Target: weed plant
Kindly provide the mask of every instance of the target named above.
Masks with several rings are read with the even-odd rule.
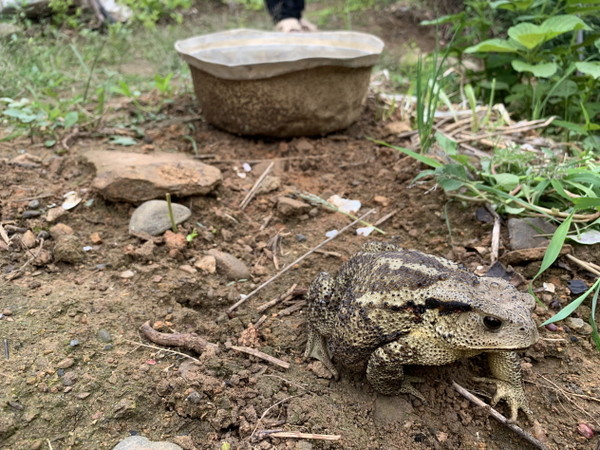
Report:
[[[466,0],[464,12],[442,17],[426,24],[451,24],[453,30],[463,26],[466,31],[455,42],[451,50],[460,57],[472,55],[483,61],[483,71],[467,73],[468,80],[476,89],[480,97],[486,98],[494,80],[494,95],[509,107],[512,112],[528,119],[535,119],[555,115],[561,119],[553,123],[569,131],[571,135],[589,137],[587,143],[600,149],[597,138],[592,137],[600,128],[597,121],[600,114],[600,5],[597,1],[579,2],[572,0],[502,0],[494,2],[486,2],[479,0]]]

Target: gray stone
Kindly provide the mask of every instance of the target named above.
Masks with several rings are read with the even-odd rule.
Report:
[[[575,332],[585,335],[590,335],[593,330],[591,326],[582,319],[581,318],[567,317],[564,322],[569,328]]]
[[[522,218],[524,219],[511,218],[508,222],[508,226],[511,249],[516,250],[527,249],[531,248],[544,247],[548,245],[549,239],[539,235],[543,234],[552,235],[557,228],[542,218]]]
[[[144,232],[154,236],[160,235],[171,228],[171,223],[169,218],[167,202],[163,200],[152,200],[144,203],[135,210],[130,220],[129,227],[129,232]],[[176,224],[182,223],[190,217],[191,213],[190,209],[182,205],[176,203],[172,203],[173,216]]]
[[[130,152],[93,150],[85,153],[84,158],[96,168],[96,176],[91,185],[104,197],[113,201],[123,201],[135,203],[158,198],[164,198],[166,193],[179,196],[189,196],[210,193],[222,180],[221,171],[217,168],[203,163],[183,154],[169,153],[142,154]]]
[[[184,450],[180,446],[169,442],[163,441],[152,441],[142,436],[130,436],[120,441],[112,450]]]
[[[232,255],[215,249],[210,249],[207,253],[215,257],[217,265],[217,270],[225,275],[229,280],[250,279],[250,271],[244,262]]]
[[[112,342],[112,338],[111,333],[104,329],[100,329],[97,333],[97,336],[100,341],[107,343]]]

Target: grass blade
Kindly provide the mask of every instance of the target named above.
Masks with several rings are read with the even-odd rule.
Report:
[[[429,166],[434,168],[438,168],[444,165],[438,161],[434,159],[418,153],[411,150],[407,148],[394,146],[383,141],[375,140],[371,138],[368,138],[371,142],[394,149],[403,153]]]
[[[540,326],[543,326],[565,319],[579,307],[584,300],[588,297],[590,293],[596,289],[596,294],[595,292],[594,298],[597,303],[598,291],[600,288],[600,278],[592,285],[592,287],[585,292],[559,311],[555,315],[543,322]]]

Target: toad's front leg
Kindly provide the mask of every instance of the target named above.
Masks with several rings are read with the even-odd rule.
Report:
[[[411,351],[407,349],[404,342],[394,341],[379,348],[372,353],[368,361],[367,370],[367,378],[369,382],[377,392],[386,395],[397,395],[401,393],[411,394],[424,401],[423,395],[411,384],[414,382],[422,382],[423,380],[418,377],[405,376],[403,370],[403,364],[410,363],[414,356]]]
[[[511,410],[511,422],[517,421],[518,413],[519,409],[523,410],[529,420],[533,422],[533,414],[528,405],[527,399],[523,387],[520,360],[516,352],[506,351],[488,353],[488,360],[491,372],[494,378],[475,378],[476,381],[483,381],[495,383],[497,385],[497,389],[491,401],[493,407],[502,399],[506,400]]]

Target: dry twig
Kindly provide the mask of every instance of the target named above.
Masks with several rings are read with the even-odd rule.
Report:
[[[251,355],[264,360],[280,367],[284,369],[288,369],[291,365],[289,363],[278,358],[272,356],[253,348],[244,346],[240,346],[228,345],[226,343],[226,348]]]
[[[492,417],[519,435],[529,443],[542,450],[549,450],[547,446],[529,433],[510,421],[496,410],[484,402],[454,381],[452,383],[454,388],[464,397],[479,407],[487,409]]]
[[[337,234],[323,241],[315,247],[307,252],[284,268],[268,280],[263,283],[247,295],[242,297],[242,298],[228,309],[227,312],[230,313],[236,309],[259,291],[292,268],[293,267],[315,251],[328,243],[356,224],[360,222],[366,217],[374,212],[374,209],[368,211],[359,218],[341,229]]]
[[[180,347],[201,354],[208,348],[212,349],[213,351],[218,352],[218,345],[207,341],[194,333],[163,333],[153,329],[149,320],[140,327],[140,330],[147,339],[157,344],[169,346]]]
[[[200,360],[189,355],[184,353],[169,349],[151,345],[122,338],[123,341],[137,346],[139,347],[143,347],[165,352],[178,355],[189,359],[198,363],[200,363]]]
[[[568,254],[565,254],[567,258],[586,270],[595,275],[600,277],[600,266],[597,265],[593,263],[584,261],[579,259],[572,255]]]
[[[317,434],[297,432],[293,432],[277,430],[262,430],[257,433],[260,437],[262,437],[288,438],[303,439],[310,439],[321,440],[336,441],[341,439],[341,435],[333,435]]]
[[[269,308],[285,300],[293,298],[295,296],[294,292],[298,284],[293,284],[286,292],[275,298],[261,305],[256,308],[257,312],[263,312]]]
[[[245,197],[240,204],[240,207],[243,211],[250,202],[256,193],[260,185],[271,170],[274,164],[273,160],[268,166],[256,181],[248,193]]]

